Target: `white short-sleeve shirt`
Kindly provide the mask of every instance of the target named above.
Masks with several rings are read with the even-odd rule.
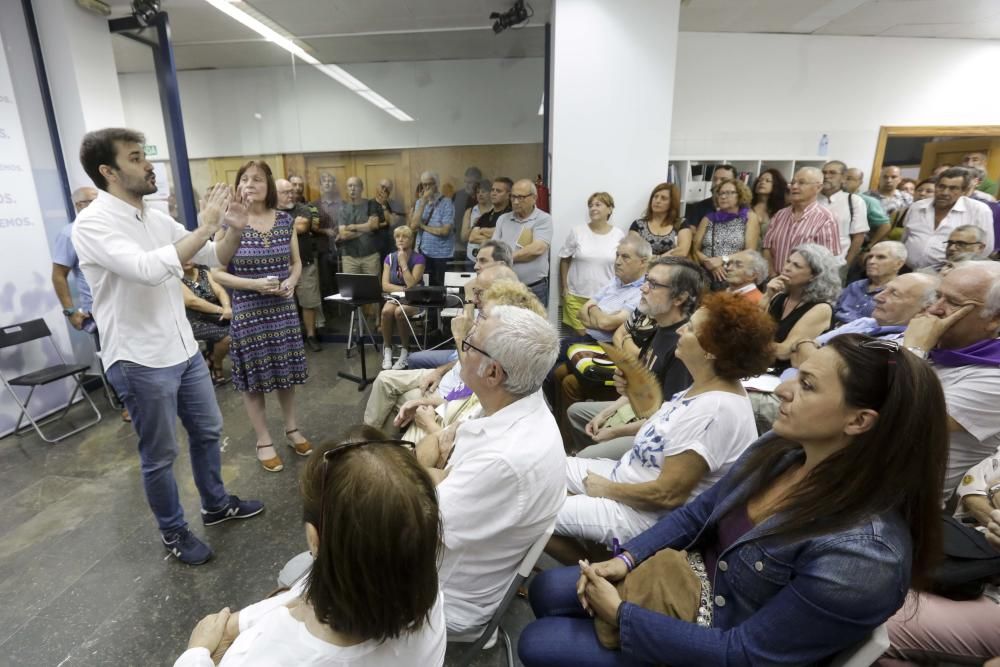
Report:
[[[729,468],[758,436],[752,408],[749,398],[728,392],[710,391],[687,399],[685,391],[677,394],[650,418],[635,437],[632,449],[621,457],[612,474],[611,480],[621,483],[642,483],[656,480],[661,472],[664,459],[690,450],[697,454],[708,464],[709,472],[697,484],[691,494],[693,498],[710,487],[728,472]]]
[[[947,367],[934,365],[934,369],[943,387],[949,416],[965,429],[949,433],[949,450],[944,493],[946,497],[951,495],[969,469],[995,453],[1000,447],[1000,409],[997,404],[1000,393],[1000,368],[971,365],[956,367]]]
[[[946,242],[952,231],[962,225],[975,225],[983,231],[985,248],[990,249],[994,247],[994,233],[992,211],[986,204],[963,196],[955,204],[940,224],[935,227],[935,210],[933,206],[934,199],[930,198],[914,202],[907,211],[904,223],[905,232],[904,241],[907,251],[907,264],[912,268],[917,269],[937,265],[945,260]]]
[[[851,240],[851,235],[869,232],[867,217],[867,204],[860,196],[841,190],[828,197],[821,193],[816,199],[820,204],[829,209],[836,219],[838,226],[840,246],[840,252],[839,259],[844,260],[850,248]]]
[[[453,453],[448,463],[449,474],[437,487],[444,532],[444,546],[438,580],[445,595],[447,624],[450,632],[462,632],[483,626],[495,610],[527,550],[554,520],[565,499],[565,455],[558,427],[539,391],[490,415],[462,423],[457,431]]]
[[[559,253],[560,258],[572,258],[567,277],[567,288],[571,295],[590,298],[615,278],[614,265],[617,246],[624,237],[626,232],[613,226],[606,234],[595,234],[588,225],[582,225],[571,229]]]

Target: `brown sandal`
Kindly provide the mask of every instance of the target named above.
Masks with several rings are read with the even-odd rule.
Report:
[[[309,456],[312,452],[312,448],[311,443],[307,440],[300,443],[296,443],[289,437],[292,433],[299,432],[298,428],[285,431],[286,437],[289,441],[289,446],[293,448],[298,455],[303,456]]]
[[[267,459],[260,459],[258,456],[258,460],[264,469],[269,472],[279,472],[283,470],[283,463],[279,456],[275,455],[274,457]],[[269,447],[273,447],[273,444],[268,444],[262,445],[258,443],[256,446],[258,451]]]

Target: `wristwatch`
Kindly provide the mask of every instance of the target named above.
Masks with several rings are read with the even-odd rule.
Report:
[[[62,311],[65,317],[70,317],[77,313],[79,309],[73,308],[64,308]]]
[[[994,503],[994,499],[997,494],[1000,493],[1000,481],[987,488],[986,494],[989,502],[992,506],[997,507]]]
[[[921,359],[926,359],[928,355],[926,350],[920,347],[916,346],[907,346],[906,349]]]

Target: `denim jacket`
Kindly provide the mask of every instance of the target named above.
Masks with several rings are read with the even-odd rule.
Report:
[[[873,516],[839,532],[788,541],[763,534],[775,525],[779,517],[771,517],[753,528],[720,554],[712,589],[713,607],[712,627],[702,627],[624,602],[619,617],[622,652],[640,660],[677,667],[719,665],[798,665],[822,662],[838,652],[860,642],[902,606],[910,581],[911,537],[907,526],[898,512]],[[624,545],[639,563],[663,548],[699,550],[714,538],[716,523],[733,507],[748,500],[750,479],[737,484],[735,477],[751,452],[775,438],[769,433],[752,445],[724,478],[703,493]],[[771,473],[774,477],[805,455],[795,450],[783,457]]]

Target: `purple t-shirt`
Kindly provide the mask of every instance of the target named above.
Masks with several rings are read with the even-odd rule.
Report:
[[[406,284],[398,263],[398,251],[386,256],[384,262],[386,266],[394,267],[395,269],[390,275],[390,282],[395,285],[404,285]],[[408,260],[408,264],[407,268],[412,272],[416,265],[426,265],[426,260],[423,254],[415,252],[411,252]]]

